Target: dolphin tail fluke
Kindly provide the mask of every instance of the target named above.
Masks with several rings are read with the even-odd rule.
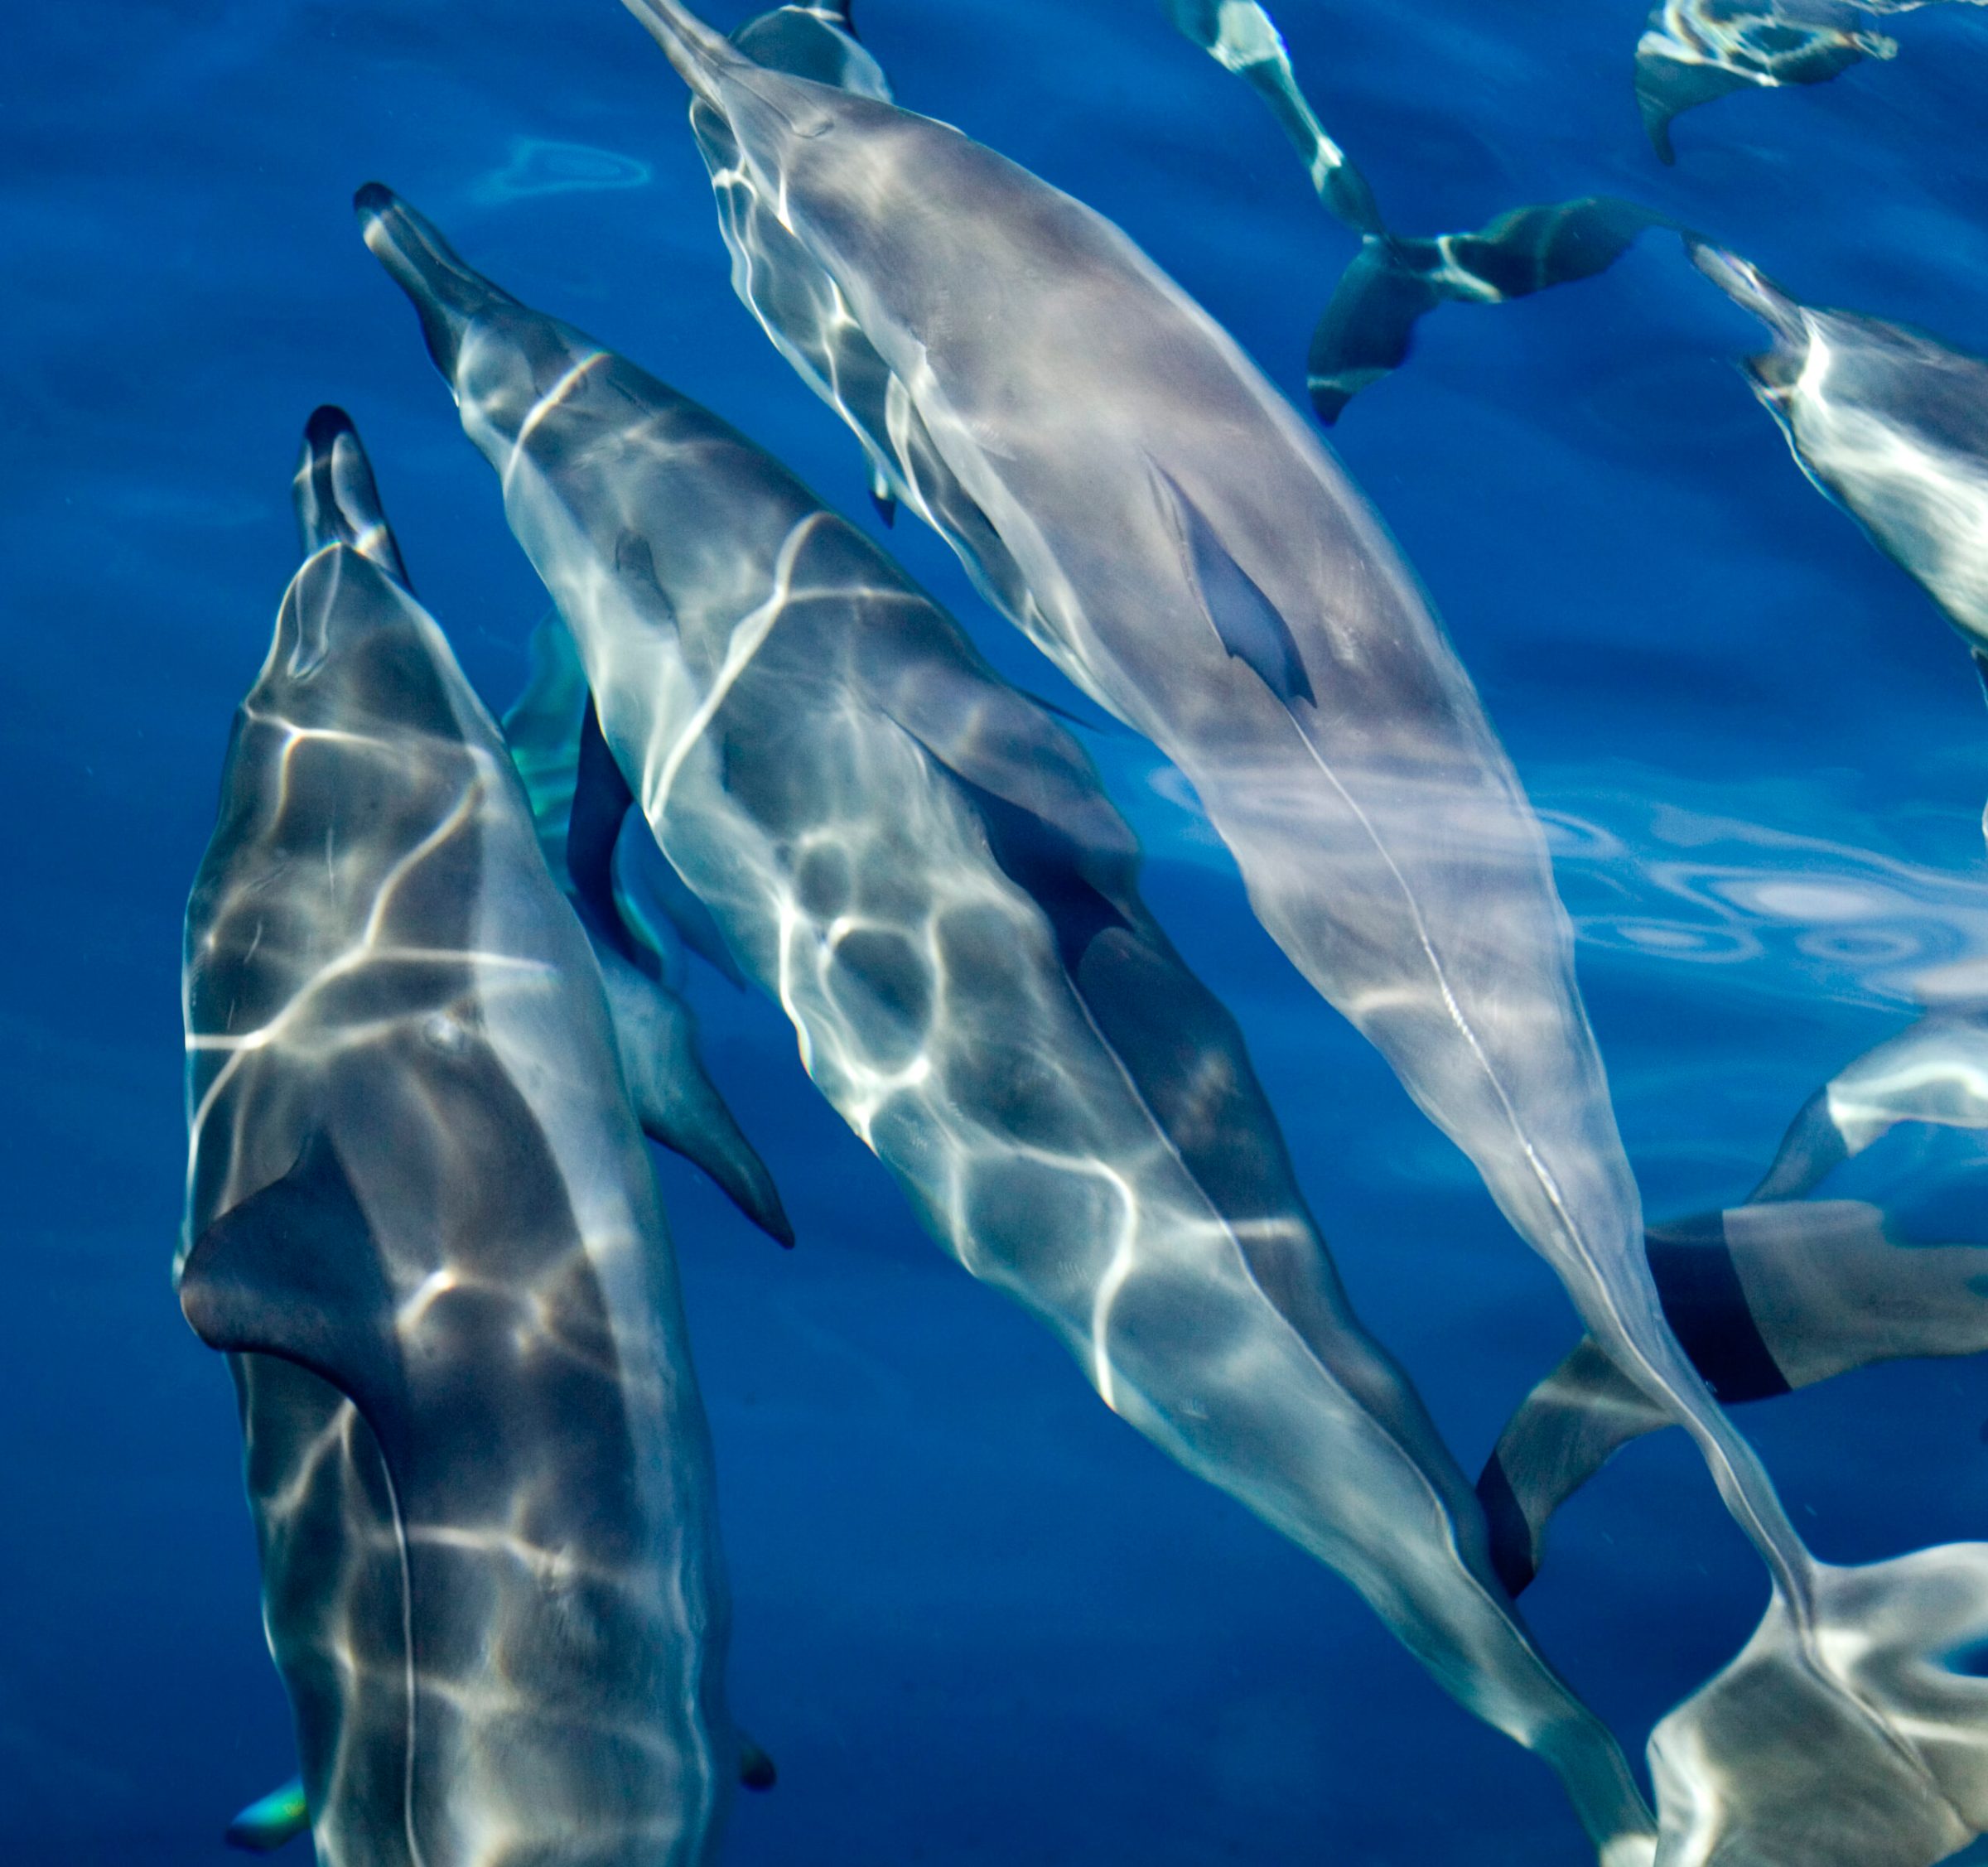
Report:
[[[431,223],[379,182],[368,182],[357,191],[354,204],[367,245],[415,304],[431,355],[445,376],[452,379],[461,341],[472,319],[493,305],[515,305],[518,302],[461,260]]]
[[[245,1851],[266,1854],[275,1850],[309,1830],[310,1816],[302,1777],[293,1778],[244,1807],[229,1822],[223,1838],[227,1845]]]
[[[1807,1599],[1795,1612],[1778,1590],[1762,1623],[1737,1658],[1657,1725],[1648,1752],[1664,1818],[1665,1860],[1682,1862],[1858,1862],[1860,1867],[1927,1867],[1951,1857],[1988,1827],[1988,1684],[1980,1657],[1988,1648],[1988,1544],[1959,1544],[1927,1548],[1894,1560],[1850,1569],[1815,1564]]]
[[[1835,1119],[1826,1088],[1816,1092],[1792,1122],[1767,1172],[1748,1196],[1747,1204],[1800,1199],[1813,1189],[1831,1170],[1850,1157],[1852,1149]]]
[[[398,545],[384,515],[369,461],[350,417],[340,408],[326,404],[310,416],[293,483],[293,499],[302,548],[306,557],[333,543],[344,543],[369,558],[403,586],[412,588]]]
[[[1598,1472],[1624,1444],[1670,1423],[1670,1416],[1638,1389],[1591,1339],[1585,1337],[1561,1363],[1532,1391],[1508,1422],[1477,1483],[1490,1532],[1492,1562],[1502,1582],[1515,1598],[1530,1585],[1540,1565],[1546,1525],[1561,1504]]]
[[[1315,329],[1307,360],[1308,389],[1320,422],[1331,427],[1355,395],[1396,369],[1410,355],[1415,324],[1446,297],[1422,272],[1404,260],[1392,243],[1371,239],[1349,264]]]
[[[726,39],[703,23],[676,0],[624,0],[624,4],[657,42],[695,95],[721,109],[718,73],[749,63]]]

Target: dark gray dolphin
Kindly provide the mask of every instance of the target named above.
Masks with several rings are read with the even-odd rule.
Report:
[[[1966,1243],[1929,1243],[1905,1235],[1880,1207],[1865,1201],[1793,1199],[1744,1205],[1650,1229],[1647,1251],[1668,1319],[1701,1373],[1725,1404],[1770,1398],[1885,1359],[1973,1354],[1988,1349],[1988,1248]],[[1622,1375],[1590,1340],[1585,1340],[1528,1397],[1508,1425],[1479,1481],[1499,1575],[1515,1595],[1534,1579],[1551,1516],[1624,1444],[1670,1424],[1668,1417]]]
[[[711,1861],[739,1752],[721,1686],[727,1616],[705,1422],[690,1367],[668,1235],[587,941],[539,856],[528,803],[496,729],[403,582],[355,434],[328,409],[309,425],[297,499],[306,556],[284,597],[268,660],[234,722],[216,828],[188,905],[185,981],[191,1161],[179,1300],[198,1334],[230,1354],[240,1396],[272,1647],[292,1696],[318,1857],[330,1867],[655,1867]]]
[[[1650,14],[1636,52],[1635,80],[1638,108],[1653,148],[1666,165],[1676,162],[1669,126],[1681,113],[1740,89],[1826,83],[1866,58],[1890,60],[1898,53],[1897,41],[1870,28],[1872,18],[1913,11],[1939,0],[1660,0]]]
[[[702,1168],[749,1217],[784,1246],[794,1237],[772,1178],[712,1083],[698,1054],[695,1016],[668,975],[680,922],[688,922],[701,949],[722,954],[714,929],[661,858],[600,736],[579,661],[564,625],[554,615],[533,632],[532,679],[502,722],[508,748],[524,783],[546,866],[567,893],[589,936],[601,970],[625,1078],[644,1131]],[[641,910],[651,899],[663,902],[666,919]]]
[[[1109,222],[953,129],[868,98],[762,67],[673,0],[626,0],[730,138],[721,219],[731,228],[746,192],[834,296],[888,374],[881,398],[837,398],[896,490],[948,538],[986,592],[1091,696],[1156,743],[1186,776],[1238,861],[1259,919],[1319,990],[1381,1049],[1421,1107],[1473,1160],[1507,1217],[1557,1270],[1590,1333],[1634,1383],[1693,1434],[1728,1505],[1768,1565],[1776,1592],[1741,1686],[1724,1674],[1665,1723],[1667,1847],[1772,1845],[1781,1805],[1754,1789],[1792,1770],[1812,1805],[1824,1808],[1865,1763],[1892,1794],[1896,1833],[1988,1827],[1988,1683],[1952,1670],[1955,1614],[1921,1589],[1980,1572],[1979,1622],[1988,1634],[1988,1546],[1877,1570],[1835,1570],[1813,1560],[1756,1457],[1712,1398],[1667,1324],[1643,1251],[1641,1213],[1571,970],[1571,940],[1537,823],[1471,687],[1399,552],[1321,443],[1227,335]],[[1703,1763],[1706,1732],[1728,1744],[1736,1691],[1752,1706],[1749,1751],[1769,1761],[1743,1778]],[[1834,1717],[1835,1754],[1802,1742],[1822,1709]]]
[[[414,211],[374,185],[358,201],[369,245],[411,298],[470,435],[500,475],[508,518],[576,635],[605,733],[670,862],[710,906],[730,948],[792,1020],[803,1063],[823,1094],[893,1172],[937,1240],[970,1271],[1021,1301],[1065,1342],[1104,1401],[1157,1444],[1344,1575],[1452,1694],[1553,1763],[1611,1865],[1651,1859],[1651,1825],[1615,1744],[1535,1651],[1485,1561],[1482,1515],[1407,1377],[1351,1313],[1233,1020],[1184,965],[1140,900],[1137,847],[1080,745],[1048,711],[1001,682],[951,619],[877,548],[737,432],[575,330],[533,311],[468,268]]]
[[[1921,331],[1850,312],[1813,307],[1793,299],[1752,263],[1723,248],[1695,241],[1690,249],[1696,266],[1738,305],[1761,319],[1773,334],[1772,347],[1744,364],[1755,394],[1780,424],[1799,466],[1819,490],[1852,515],[1875,545],[1920,583],[1968,645],[1984,681],[1988,683],[1988,362],[1940,344]]]
[[[1321,422],[1332,426],[1353,396],[1406,361],[1420,317],[1444,302],[1496,303],[1597,275],[1609,268],[1649,227],[1671,224],[1667,216],[1614,197],[1594,196],[1506,210],[1480,230],[1426,237],[1402,235],[1387,228],[1370,186],[1324,128],[1298,84],[1284,41],[1270,14],[1253,0],[1166,0],[1168,13],[1182,34],[1257,89],[1305,162],[1315,187],[1329,212],[1363,238],[1315,331],[1308,359],[1309,396]]]

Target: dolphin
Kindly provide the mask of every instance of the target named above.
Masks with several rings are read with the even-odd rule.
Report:
[[[728,1616],[706,1424],[690,1365],[669,1239],[587,940],[539,854],[528,803],[496,729],[404,582],[357,435],[340,412],[312,417],[297,482],[305,558],[284,596],[268,660],[234,721],[216,827],[188,904],[184,982],[191,1155],[177,1295],[195,1332],[230,1357],[238,1384],[271,1645],[292,1697],[317,1856],[330,1867],[465,1867],[503,1860],[559,1867],[686,1867],[712,1861],[740,1753],[721,1684]]]
[[[1866,58],[1889,61],[1898,51],[1897,41],[1869,26],[1873,17],[1911,12],[1940,0],[1658,0],[1636,48],[1635,85],[1643,123],[1656,153],[1667,166],[1677,161],[1669,127],[1677,114],[1742,89],[1815,84],[1830,80]]]
[[[1537,1652],[1486,1561],[1482,1515],[1407,1377],[1354,1316],[1293,1175],[1284,1141],[1232,1017],[1182,962],[1140,899],[1137,847],[1082,746],[1049,711],[1000,681],[957,624],[876,547],[735,429],[574,329],[533,311],[460,260],[434,228],[382,186],[358,196],[366,242],[410,298],[469,435],[499,473],[509,520],[575,634],[606,736],[668,861],[704,900],[746,970],[787,1011],[812,1079],[897,1179],[934,1238],[970,1272],[1013,1296],[1062,1339],[1105,1401],[1163,1449],[1345,1575],[1450,1692],[1553,1764],[1609,1863],[1649,1860],[1652,1825],[1615,1743]]]
[[[1646,1247],[1667,1315],[1700,1372],[1725,1404],[1770,1398],[1883,1360],[1966,1355],[1988,1351],[1988,1249],[1965,1242],[1929,1243],[1907,1235],[1880,1206],[1865,1200],[1791,1199],[1742,1205],[1651,1228]],[[1479,1481],[1499,1576],[1517,1596],[1537,1574],[1546,1525],[1557,1508],[1628,1442],[1671,1421],[1587,1339],[1528,1396],[1506,1427]]]
[[[1594,196],[1508,210],[1480,230],[1430,236],[1403,236],[1386,226],[1371,187],[1323,126],[1298,84],[1284,41],[1270,14],[1254,0],[1165,0],[1170,17],[1183,35],[1256,88],[1305,162],[1314,186],[1329,212],[1363,238],[1314,333],[1308,360],[1309,398],[1322,423],[1333,426],[1353,397],[1406,361],[1420,317],[1444,302],[1497,303],[1604,273],[1648,229],[1672,224],[1668,217],[1615,197]]]
[[[1898,1798],[1897,1832],[1956,1831],[1988,1807],[1966,1773],[1988,1761],[1988,1684],[1952,1670],[1956,1578],[1980,1571],[1981,1627],[1988,1633],[1988,1546],[1966,1545],[1884,1569],[1831,1570],[1803,1546],[1759,1460],[1711,1395],[1667,1326],[1643,1250],[1641,1212],[1571,969],[1571,938],[1537,823],[1468,679],[1392,540],[1322,444],[1227,335],[1112,224],[948,125],[758,64],[673,0],[625,0],[730,139],[720,220],[774,220],[887,370],[881,430],[860,397],[837,398],[895,493],[947,537],[985,592],[1093,699],[1156,743],[1189,780],[1238,861],[1258,918],[1314,985],[1381,1049],[1419,1105],[1470,1157],[1508,1218],[1558,1272],[1589,1332],[1633,1382],[1691,1433],[1729,1508],[1768,1565],[1775,1592],[1741,1685],[1730,1669],[1672,1715],[1663,1761],[1673,1800],[1659,1848],[1770,1846],[1778,1806],[1694,1765],[1696,1739],[1724,1729],[1736,1691],[1761,1710],[1751,1745],[1797,1774],[1825,1808],[1863,1763]],[[1835,1755],[1802,1741],[1822,1705],[1835,1713]],[[1838,1616],[1872,1616],[1870,1643]]]
[[[1921,585],[1971,649],[1978,673],[1988,683],[1988,362],[1944,345],[1923,332],[1850,312],[1812,307],[1793,298],[1750,262],[1709,243],[1692,241],[1688,248],[1697,268],[1739,306],[1767,324],[1773,339],[1770,350],[1747,359],[1743,366],[1757,397],[1780,425],[1797,463],[1818,489],[1851,515],[1878,548]]]
[[[1834,1075],[1797,1113],[1766,1173],[1749,1197],[1753,1203],[1799,1199],[1814,1189],[1835,1167],[1859,1155],[1900,1123],[1911,1122],[1976,1131],[1988,1130],[1988,1003],[1966,1002],[1936,1007],[1905,1030],[1864,1052]]]
[[[588,934],[602,977],[625,1081],[644,1131],[701,1167],[751,1219],[785,1247],[794,1237],[774,1181],[708,1078],[698,1052],[694,1015],[669,975],[679,919],[689,922],[698,945],[721,953],[714,929],[681,904],[683,891],[658,852],[603,743],[570,637],[555,615],[533,632],[532,678],[502,722],[506,744],[526,788],[542,853]],[[652,898],[663,901],[664,916],[642,910]]]

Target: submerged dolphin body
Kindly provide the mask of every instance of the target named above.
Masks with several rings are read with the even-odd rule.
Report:
[[[1233,1021],[1175,954],[1139,898],[1137,847],[1079,745],[1047,711],[999,681],[956,624],[881,552],[737,432],[569,327],[533,312],[467,268],[413,211],[376,186],[359,199],[368,244],[413,299],[469,434],[501,474],[508,517],[579,641],[606,734],[669,860],[704,899],[746,969],[788,1011],[813,1081],[896,1176],[934,1235],[968,1271],[1019,1300],[1066,1342],[1105,1401],[1165,1450],[1345,1575],[1451,1692],[1552,1762],[1612,1862],[1650,1859],[1650,1824],[1614,1743],[1534,1651],[1485,1561],[1483,1518],[1410,1382],[1351,1313]]]
[[[1776,1585],[1768,1614],[1743,1659],[1666,1720],[1652,1752],[1667,1794],[1662,1859],[1872,1864],[1841,1849],[1828,1812],[1855,1783],[1881,1796],[1895,1863],[1988,1826],[1988,1685],[1948,1666],[1970,1624],[1988,1635],[1988,1546],[1966,1546],[1860,1571],[1817,1565],[1793,1529],[1759,1461],[1715,1402],[1667,1328],[1643,1252],[1640,1210],[1572,974],[1571,936],[1537,824],[1467,678],[1391,541],[1325,449],[1229,338],[1112,224],[958,132],[881,102],[760,66],[673,0],[626,0],[728,138],[720,214],[732,238],[747,200],[860,331],[886,377],[881,396],[837,398],[894,489],[951,541],[982,589],[1088,693],[1157,744],[1189,780],[1238,862],[1258,917],[1317,987],[1381,1049],[1420,1105],[1470,1156],[1508,1218],[1555,1267],[1609,1358],[1691,1432]],[[756,296],[752,306],[790,355],[799,348]]]
[[[1700,1370],[1725,1403],[1770,1398],[1883,1360],[1970,1354],[1988,1350],[1988,1248],[1968,1243],[1929,1244],[1904,1235],[1883,1209],[1865,1200],[1790,1200],[1746,1205],[1651,1229],[1647,1247],[1668,1318]],[[1534,1579],[1550,1517],[1624,1445],[1672,1421],[1586,1339],[1527,1399],[1506,1427],[1478,1485],[1492,1532],[1493,1561],[1514,1595]]]
[[[1185,36],[1257,89],[1302,157],[1322,203],[1363,240],[1315,330],[1308,360],[1308,393],[1320,421],[1332,426],[1352,398],[1407,360],[1419,319],[1444,302],[1497,303],[1597,275],[1612,265],[1645,229],[1669,224],[1667,217],[1614,197],[1595,196],[1507,210],[1479,230],[1426,237],[1402,235],[1387,228],[1368,184],[1324,128],[1298,84],[1285,44],[1271,16],[1253,0],[1165,0],[1170,17]]]
[[[1636,95],[1645,129],[1659,158],[1667,165],[1676,162],[1670,124],[1682,112],[1743,89],[1814,84],[1827,81],[1866,58],[1889,60],[1897,55],[1897,41],[1870,28],[1871,18],[1918,10],[1940,0],[1659,0],[1638,44],[1635,65]]]
[[[1818,489],[1855,518],[1875,544],[1921,584],[1969,647],[1984,682],[1988,682],[1988,362],[1955,350],[1914,330],[1846,311],[1812,307],[1793,299],[1750,263],[1723,248],[1694,242],[1693,261],[1736,305],[1758,316],[1772,332],[1773,347],[1744,364],[1755,394],[1780,424],[1798,465]]]
[[[191,1155],[179,1299],[197,1333],[230,1354],[240,1396],[271,1644],[292,1700],[316,1848],[326,1867],[455,1867],[526,1859],[547,1867],[688,1867],[712,1860],[738,1749],[721,1688],[726,1619],[707,1438],[687,1353],[668,1237],[586,938],[538,855],[528,805],[495,727],[403,582],[355,434],[330,409],[309,426],[297,501],[306,556],[284,598],[268,661],[235,721],[217,827],[188,905],[185,982]]]
[[[625,1079],[644,1131],[702,1168],[753,1221],[784,1245],[792,1246],[794,1235],[771,1176],[710,1081],[698,1054],[694,1015],[665,972],[671,953],[654,943],[675,937],[675,924],[640,913],[640,903],[668,885],[655,872],[667,870],[599,736],[582,673],[563,625],[555,617],[543,621],[533,636],[533,678],[503,721],[507,746],[524,781],[548,869],[565,890],[586,931],[601,973]],[[672,895],[668,909],[685,912]]]

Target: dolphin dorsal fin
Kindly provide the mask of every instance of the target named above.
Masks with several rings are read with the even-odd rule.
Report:
[[[187,1321],[208,1347],[225,1352],[266,1354],[294,1363],[331,1383],[357,1405],[387,1455],[390,1469],[406,1438],[403,1377],[392,1329],[394,1304],[374,1237],[331,1138],[320,1129],[310,1136],[289,1172],[216,1219],[195,1241],[180,1273],[179,1297]]]

